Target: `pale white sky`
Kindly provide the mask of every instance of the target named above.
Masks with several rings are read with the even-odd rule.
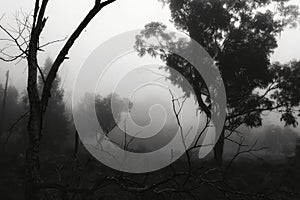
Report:
[[[161,21],[171,26],[171,23],[169,23],[170,15],[167,8],[162,8],[162,5],[156,0],[119,0],[102,10],[87,28],[86,30],[75,44],[69,54],[70,59],[66,61],[61,70],[63,78],[68,73],[68,85],[70,85],[78,70],[91,52],[103,42],[117,34],[134,29],[143,28],[145,24],[154,21]],[[44,39],[53,40],[63,38],[71,33],[92,6],[95,0],[50,0],[47,12],[49,19],[43,34]],[[0,0],[2,7],[0,10],[0,14],[6,13],[5,17],[1,22],[1,24],[12,23],[13,16],[17,10],[22,8],[23,11],[31,11],[35,1],[31,0],[23,1],[25,0]],[[0,74],[1,80],[3,80],[6,69],[10,68],[12,76],[16,73],[20,78],[13,80],[13,83],[20,87],[26,82],[26,72],[24,72],[26,66],[26,62],[23,62],[17,65],[0,62]],[[55,57],[62,44],[57,44],[48,48],[46,52],[41,54],[40,59],[42,63],[46,56]],[[0,33],[0,37],[4,34]]]
[[[66,78],[66,87],[71,87],[74,78],[79,69],[87,58],[90,53],[103,42],[117,34],[134,29],[143,28],[144,25],[152,21],[160,21],[168,25],[168,29],[175,30],[170,21],[170,13],[167,6],[163,8],[161,3],[156,0],[117,0],[116,2],[103,9],[87,28],[73,47],[69,55],[70,59],[65,62],[61,69],[62,78]],[[92,6],[95,0],[51,0],[46,14],[49,18],[43,34],[44,41],[59,39],[63,38],[71,33]],[[272,61],[288,62],[292,59],[300,59],[300,27],[295,29],[287,30],[281,34],[281,38],[278,38],[279,46],[275,53],[272,57]],[[0,0],[1,6],[0,11],[0,15],[6,14],[0,23],[3,25],[9,24],[13,24],[13,18],[16,11],[21,9],[26,12],[32,11],[35,0]],[[10,69],[11,75],[10,83],[20,87],[25,88],[27,74],[26,71],[26,61],[22,62],[18,65],[5,63],[0,61],[0,81],[4,81],[5,70]],[[47,56],[54,58],[63,43],[50,46],[45,53],[41,53],[40,58],[42,64]],[[292,3],[300,5],[300,0],[293,0]],[[0,32],[0,37],[4,35]]]

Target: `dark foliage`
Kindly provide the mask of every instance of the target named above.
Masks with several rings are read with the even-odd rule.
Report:
[[[214,60],[216,65],[220,71],[225,85],[227,97],[227,115],[224,129],[230,135],[240,126],[257,127],[262,126],[262,115],[267,111],[280,110],[282,114],[281,119],[288,125],[296,126],[297,110],[299,106],[299,85],[300,75],[297,61],[287,65],[271,64],[270,57],[277,45],[276,37],[287,27],[296,27],[299,14],[297,6],[287,4],[286,0],[247,1],[223,0],[218,1],[212,0],[190,0],[186,1],[174,0],[162,1],[169,6],[172,16],[172,21],[179,30],[185,33],[202,45]],[[200,74],[186,61],[177,55],[170,53],[173,48],[189,48],[189,42],[175,38],[166,32],[167,27],[158,22],[153,22],[146,25],[144,30],[138,35],[135,47],[141,57],[147,53],[153,56],[160,56],[165,62],[168,67],[175,69],[190,82],[196,95],[200,109],[209,117],[210,109],[208,90]],[[169,79],[175,84],[180,86],[183,79],[169,69],[170,75]],[[215,151],[217,158],[222,155],[223,144],[222,140],[229,137],[221,135],[219,142],[216,146],[219,150]],[[158,40],[157,45],[149,42],[152,37]],[[276,8],[273,12],[268,8],[275,3]],[[186,95],[190,95],[191,91],[186,88],[181,88],[186,91]],[[208,105],[203,103],[207,101]]]

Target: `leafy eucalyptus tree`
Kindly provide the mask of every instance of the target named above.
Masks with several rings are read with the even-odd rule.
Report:
[[[185,1],[179,0],[159,0],[170,7],[171,15],[171,20],[177,29],[197,41],[209,54],[215,60],[215,64],[221,73],[225,85],[227,96],[227,115],[223,131],[214,149],[216,162],[221,166],[222,162],[224,139],[237,143],[229,138],[230,134],[236,133],[239,126],[258,127],[262,125],[262,116],[265,111],[279,111],[282,115],[281,119],[288,125],[297,125],[296,119],[299,109],[299,83],[300,79],[299,62],[294,62],[284,65],[278,63],[272,64],[269,59],[277,46],[277,38],[285,28],[292,28],[296,26],[299,14],[297,6],[289,4],[289,0],[189,0]],[[155,57],[160,56],[167,66],[176,70],[190,82],[197,98],[199,108],[210,118],[211,110],[208,89],[200,74],[187,61],[171,52],[171,48],[188,48],[189,44],[181,45],[182,41],[172,41],[172,35],[166,32],[167,27],[159,22],[153,22],[146,25],[144,30],[137,37],[135,48],[141,56],[149,54]],[[176,85],[181,86],[182,79],[172,70],[168,70],[170,74],[169,79]],[[153,44],[148,42],[153,36],[160,42]],[[192,92],[187,88],[182,88],[188,96]]]

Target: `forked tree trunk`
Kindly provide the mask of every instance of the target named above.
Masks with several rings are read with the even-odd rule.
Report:
[[[108,0],[104,2],[100,0],[96,0],[93,8],[88,12],[86,16],[72,34],[65,44],[55,60],[49,72],[45,81],[41,97],[40,96],[37,87],[37,72],[39,68],[37,58],[37,54],[40,48],[39,43],[40,35],[44,27],[47,20],[44,15],[49,0],[43,0],[40,4],[40,0],[36,0],[33,18],[32,29],[28,49],[26,53],[28,65],[28,77],[27,88],[29,100],[30,110],[28,125],[28,135],[29,141],[28,148],[26,152],[26,162],[27,166],[26,175],[27,179],[26,188],[26,200],[35,200],[42,199],[41,195],[39,195],[39,185],[41,181],[39,170],[39,152],[42,133],[43,115],[46,111],[48,101],[50,97],[50,93],[52,86],[52,84],[55,78],[59,68],[68,54],[75,41],[93,18],[94,18],[101,9],[115,1],[116,0]]]

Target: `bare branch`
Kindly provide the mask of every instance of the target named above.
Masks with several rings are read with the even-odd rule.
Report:
[[[39,66],[40,65],[36,65],[36,67],[37,67],[42,79],[42,80],[45,85],[46,82],[45,77],[43,73],[43,72]]]
[[[46,47],[53,44],[62,42],[66,40],[67,38],[66,36],[65,38],[51,41],[44,44],[38,47],[38,49],[42,51],[42,48]]]
[[[4,31],[9,37],[9,39],[10,37],[12,41],[13,40],[19,49],[23,54],[27,55],[27,54],[26,50],[24,50],[18,41],[17,38],[16,38],[5,28],[1,25],[0,24],[0,29]]]
[[[96,1],[94,6],[71,35],[59,53],[52,66],[47,77],[46,81],[45,86],[42,93],[42,101],[41,99],[42,104],[42,108],[44,112],[45,112],[48,102],[50,95],[52,84],[55,78],[59,68],[65,59],[69,52],[69,51],[75,42],[82,32],[86,27],[98,13],[100,10],[109,4],[114,2],[116,0],[108,0],[102,3],[100,2],[102,1]],[[46,1],[48,0],[43,0]]]
[[[250,110],[240,113],[233,115],[228,116],[227,119],[230,119],[234,118],[248,114],[250,114],[254,112],[258,112],[269,111],[275,110],[280,108],[284,106],[282,105],[278,105],[270,108],[258,108]]]
[[[16,23],[16,27],[14,27],[10,25],[7,26],[10,28],[6,28],[2,25],[0,25],[0,30],[4,32],[7,37],[8,38],[0,38],[0,41],[6,42],[5,46],[1,49],[0,50],[0,54],[2,54],[2,56],[0,56],[0,60],[7,62],[17,61],[18,64],[20,61],[28,56],[29,38],[30,32],[31,30],[29,29],[30,25],[29,20],[29,15],[25,15],[22,11],[16,13],[15,19]],[[8,51],[11,50],[9,49],[16,47],[19,52],[20,50],[20,54],[14,55]],[[23,19],[19,19],[20,15],[19,13],[21,13],[23,17]],[[0,18],[3,18],[4,14],[3,16]]]
[[[39,8],[39,0],[36,0],[35,3],[34,13],[33,18],[33,24],[32,28],[33,30],[36,25],[36,22],[38,14]]]
[[[22,121],[27,115],[28,117],[29,111],[27,111],[22,115],[13,123],[9,129],[9,133],[3,145],[3,152],[5,149],[5,147],[9,140],[9,139],[11,136],[13,132],[13,129],[20,123],[18,122]]]
[[[223,174],[227,174],[226,173],[234,161],[242,154],[250,153],[254,152],[258,152],[269,148],[266,147],[262,147],[257,149],[253,148],[257,145],[258,140],[255,141],[251,147],[247,150],[240,151],[243,146],[244,139],[241,139],[241,141],[238,148],[237,152],[229,162],[227,165],[225,169],[225,173]]]

